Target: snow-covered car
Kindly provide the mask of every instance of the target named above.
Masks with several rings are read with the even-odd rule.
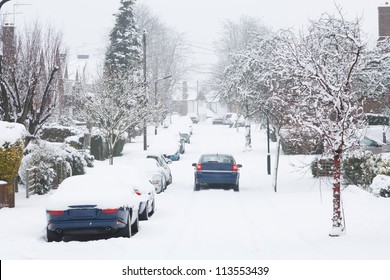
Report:
[[[139,210],[139,220],[147,220],[153,215],[155,211],[156,197],[156,189],[159,189],[162,180],[162,176],[158,174],[150,174],[147,170],[136,168],[132,165],[122,165],[118,166],[109,166],[108,169],[110,168],[115,172],[110,172],[108,176],[113,176],[117,178],[121,178],[125,182],[134,189],[134,191],[138,196],[140,201]]]
[[[169,166],[172,162],[173,161],[165,157],[162,153],[158,152],[149,152],[147,156],[147,158],[155,159],[164,170],[165,171],[164,174],[166,178],[166,181],[167,185],[171,184],[173,179],[172,178],[172,174],[171,170]]]
[[[141,172],[148,176],[148,178],[151,178],[151,181],[155,188],[156,193],[160,193],[164,191],[167,187],[167,183],[171,178],[168,173],[155,159],[151,158],[144,158],[142,159],[134,159],[127,162],[126,166],[135,170],[138,172]]]
[[[235,113],[227,113],[224,118],[224,123],[225,125],[229,125],[229,127],[238,127],[236,126],[243,127],[245,124],[245,119],[241,114],[238,118],[238,115]]]
[[[228,113],[224,116],[223,123],[223,124],[231,126],[236,122],[237,118],[238,118],[236,113]]]
[[[202,154],[198,162],[191,165],[195,167],[194,176],[195,176],[194,189],[195,191],[199,191],[203,187],[221,187],[227,189],[231,188],[238,193],[239,189],[239,180],[240,174],[239,170],[242,166],[241,164],[237,164],[233,156],[228,154]]]
[[[190,142],[191,135],[188,133],[179,133],[180,137],[180,140],[182,140],[186,143],[190,144],[191,140]]]
[[[164,141],[158,142],[158,150],[168,159],[172,161],[177,161],[180,159],[180,155],[184,152],[185,147],[184,142],[181,142],[180,139],[179,133],[175,134],[166,135],[164,139]]]
[[[79,175],[67,178],[61,183],[59,187],[49,199],[46,207],[47,227],[47,242],[60,241],[67,236],[82,236],[99,235],[111,237],[129,237],[139,231],[139,198],[135,193],[132,187],[122,181],[112,177],[102,176]]]
[[[191,113],[187,115],[191,119],[192,123],[197,124],[199,122],[199,118],[198,115]]]
[[[224,116],[219,115],[215,115],[212,119],[212,123],[213,125],[218,124],[224,124]]]

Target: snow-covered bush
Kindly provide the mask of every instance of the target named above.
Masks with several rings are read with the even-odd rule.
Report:
[[[390,161],[383,159],[381,155],[377,155],[370,153],[364,153],[359,156],[355,155],[352,157],[345,159],[342,164],[343,168],[343,177],[346,183],[360,186],[366,189],[370,186],[374,178],[378,175],[390,175]]]
[[[329,158],[316,158],[311,164],[311,169],[313,177],[317,178],[319,177],[328,176],[332,176],[333,174],[333,159]]]
[[[27,180],[27,169],[34,167],[38,167],[36,182],[39,182],[37,194],[44,194],[57,184],[61,173],[65,178],[74,175],[80,175],[85,173],[84,167],[93,165],[93,157],[92,157],[84,151],[79,151],[67,144],[57,143],[52,143],[40,140],[32,140],[25,150],[25,155],[23,158],[21,166],[19,169],[19,176],[21,180],[21,184],[25,184]]]
[[[323,142],[319,134],[313,130],[305,128],[301,128],[295,127],[288,129],[283,129],[280,131],[281,139],[281,146],[284,153],[289,155],[300,154],[321,154],[323,149]]]
[[[24,137],[28,134],[24,126],[20,124],[0,121],[0,180],[5,180],[9,185],[13,186],[23,156],[24,142]],[[13,187],[9,192],[14,192]]]
[[[377,175],[373,180],[371,187],[372,193],[373,193],[377,196],[386,197],[390,197],[390,176],[382,175]]]

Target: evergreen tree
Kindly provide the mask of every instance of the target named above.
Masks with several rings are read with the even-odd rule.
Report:
[[[138,71],[142,61],[141,38],[134,17],[133,11],[135,3],[135,0],[121,0],[121,4],[119,11],[116,15],[116,22],[110,34],[110,44],[106,53],[105,64],[105,75],[112,76],[121,79],[128,79],[133,74]]]
[[[126,131],[133,127],[138,125],[147,117],[148,111],[146,97],[145,86],[139,74],[142,62],[141,38],[134,18],[133,11],[135,0],[121,0],[119,11],[116,15],[116,22],[109,36],[110,43],[106,53],[103,76],[102,82],[96,84],[95,93],[92,99],[87,96],[86,101],[86,113],[98,123],[101,132],[109,146],[109,150],[110,164],[113,164],[113,148],[119,139],[124,137]]]

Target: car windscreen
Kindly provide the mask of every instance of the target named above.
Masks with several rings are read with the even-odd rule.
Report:
[[[201,158],[201,162],[204,163],[223,163],[234,164],[234,161],[232,157],[227,155],[205,155]]]

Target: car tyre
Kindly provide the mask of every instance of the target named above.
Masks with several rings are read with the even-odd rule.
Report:
[[[58,242],[62,241],[62,235],[59,234],[55,232],[51,231],[47,229],[47,241],[50,242]]]
[[[233,189],[235,192],[239,192],[239,185],[237,185],[239,184],[235,185],[234,184]]]
[[[195,183],[194,186],[194,191],[200,191],[200,185]]]
[[[139,219],[142,220],[147,220],[149,219],[149,215],[148,210],[149,204],[147,201],[146,204],[144,211],[139,215]]]
[[[131,232],[132,234],[136,234],[139,230],[139,218],[138,216],[136,220],[131,226]]]
[[[124,228],[118,230],[117,235],[122,237],[129,238],[131,237],[132,233],[132,228],[130,222],[131,224],[131,213],[129,212],[126,225]]]
[[[163,180],[162,178],[162,192],[164,192],[167,188],[167,184],[166,180],[164,176],[162,176]]]
[[[169,180],[167,184],[169,185],[170,184],[173,182],[172,174],[170,172],[169,176]]]
[[[150,213],[149,212],[149,217],[150,217],[154,214],[155,210],[155,202],[153,199],[152,205],[152,209]]]

